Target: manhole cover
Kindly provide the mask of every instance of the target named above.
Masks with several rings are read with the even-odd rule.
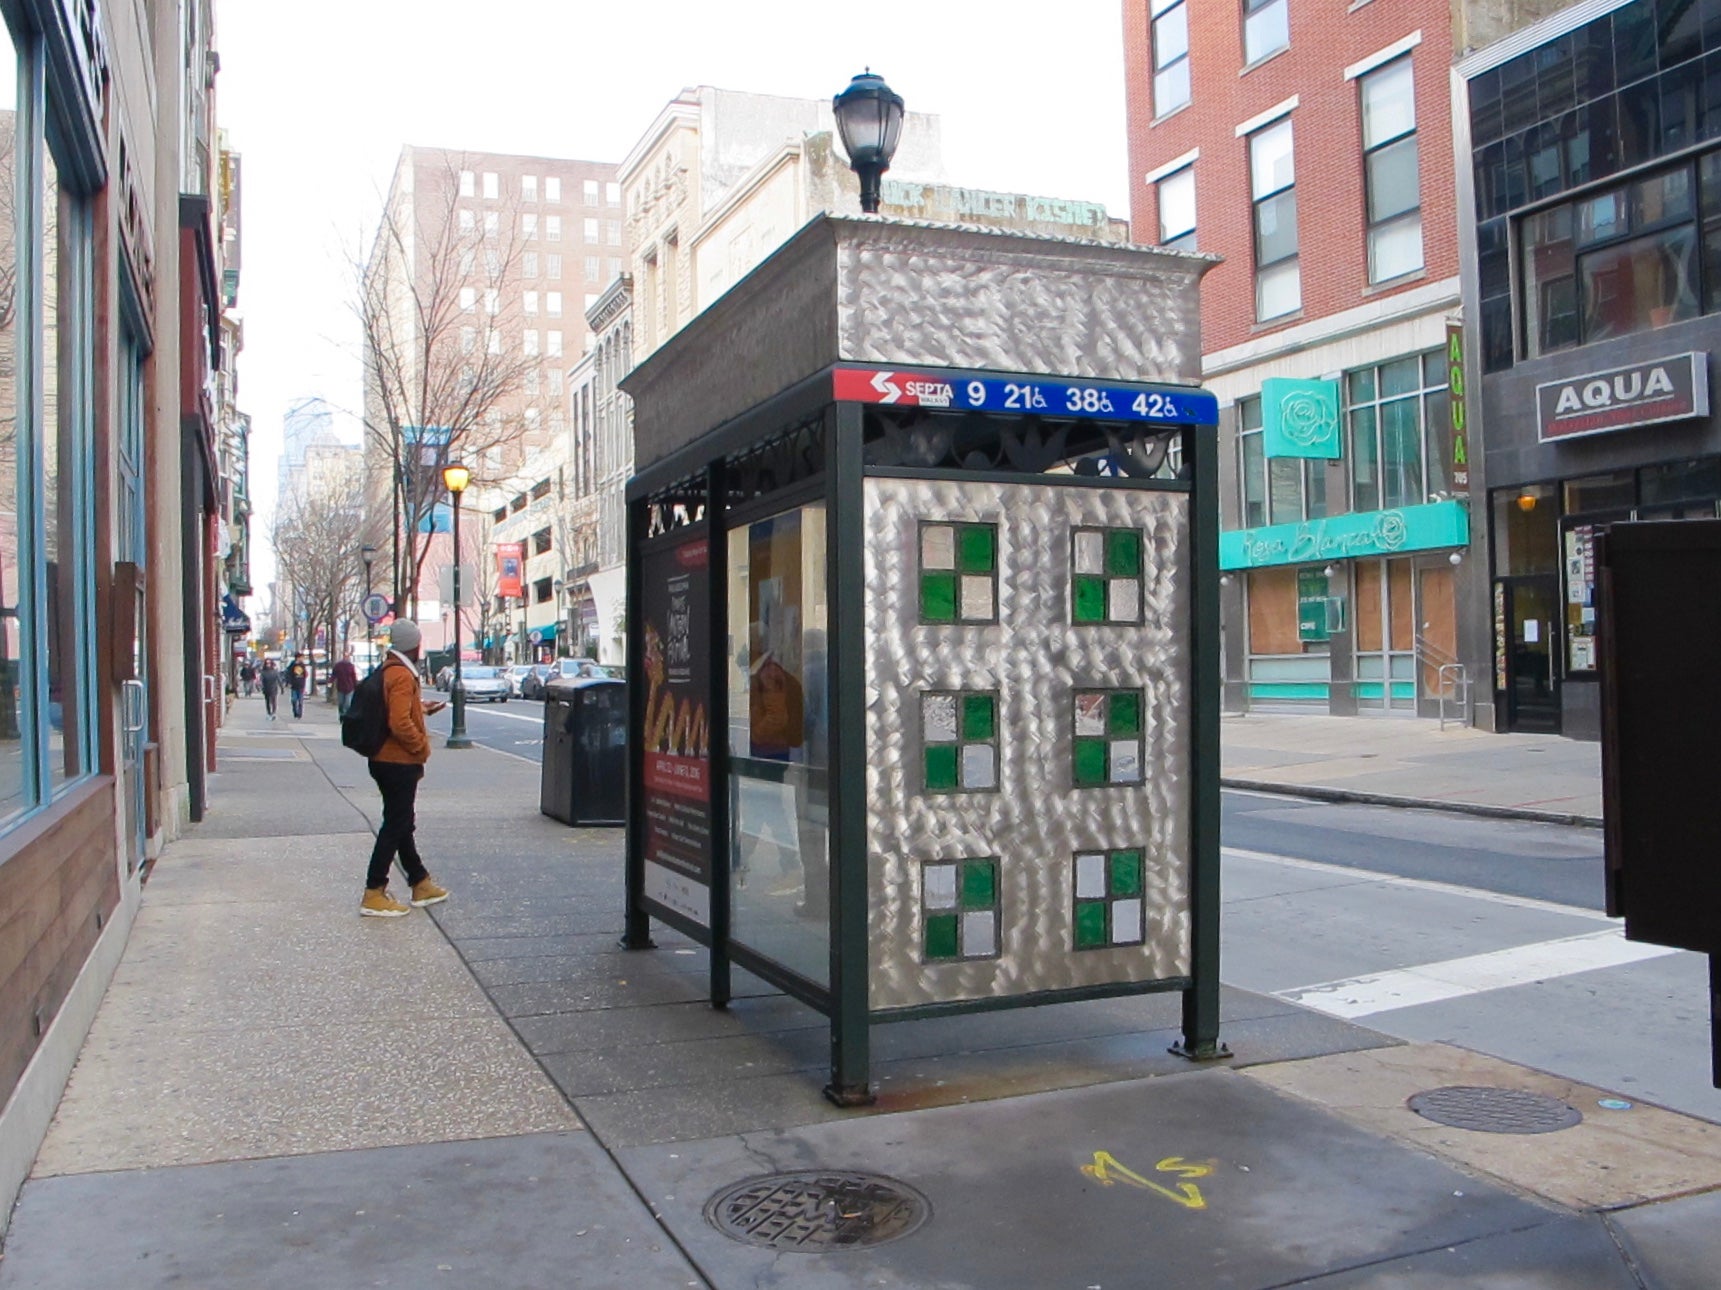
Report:
[[[887,1177],[856,1172],[806,1171],[770,1175],[747,1180],[720,1191],[705,1205],[706,1218],[721,1232],[735,1240],[780,1251],[824,1252],[878,1246],[916,1231],[931,1213],[928,1201],[913,1188]]]
[[[1534,1134],[1558,1131],[1582,1123],[1583,1116],[1578,1110],[1551,1096],[1517,1089],[1480,1086],[1449,1086],[1419,1093],[1408,1099],[1408,1108],[1425,1118],[1450,1126],[1475,1131],[1508,1134]]]

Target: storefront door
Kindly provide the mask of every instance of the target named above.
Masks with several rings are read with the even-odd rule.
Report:
[[[1359,712],[1413,715],[1416,707],[1415,614],[1413,599],[1412,563],[1409,558],[1358,560],[1354,566],[1355,587],[1356,695]]]
[[[1550,575],[1532,575],[1503,579],[1505,642],[1505,691],[1502,697],[1506,714],[1506,728],[1511,731],[1559,733],[1561,724],[1557,654],[1558,621],[1561,610],[1557,578]]]

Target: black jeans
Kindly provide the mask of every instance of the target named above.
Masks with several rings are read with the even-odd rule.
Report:
[[[421,765],[386,762],[372,759],[368,762],[369,772],[381,791],[383,807],[382,818],[371,857],[366,882],[367,888],[381,888],[387,885],[392,864],[397,854],[409,883],[415,884],[429,875],[417,851],[414,837],[416,791],[424,773]]]

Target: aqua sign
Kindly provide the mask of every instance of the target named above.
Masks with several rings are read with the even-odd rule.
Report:
[[[1339,413],[1338,385],[1336,381],[1268,378],[1262,382],[1261,399],[1264,456],[1268,458],[1339,459],[1342,455]]]
[[[1468,508],[1460,501],[1450,500],[1389,510],[1355,513],[1298,523],[1228,531],[1220,534],[1220,567],[1226,570],[1388,555],[1468,545]]]

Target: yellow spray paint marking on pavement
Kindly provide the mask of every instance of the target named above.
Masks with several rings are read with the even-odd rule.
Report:
[[[1107,1187],[1120,1183],[1152,1192],[1188,1209],[1201,1210],[1206,1208],[1206,1202],[1197,1184],[1189,1181],[1180,1182],[1173,1188],[1142,1176],[1116,1160],[1108,1151],[1095,1151],[1092,1163],[1080,1166],[1081,1172]],[[1213,1164],[1189,1162],[1178,1155],[1161,1159],[1155,1166],[1156,1172],[1170,1174],[1186,1179],[1205,1177],[1213,1172]]]

